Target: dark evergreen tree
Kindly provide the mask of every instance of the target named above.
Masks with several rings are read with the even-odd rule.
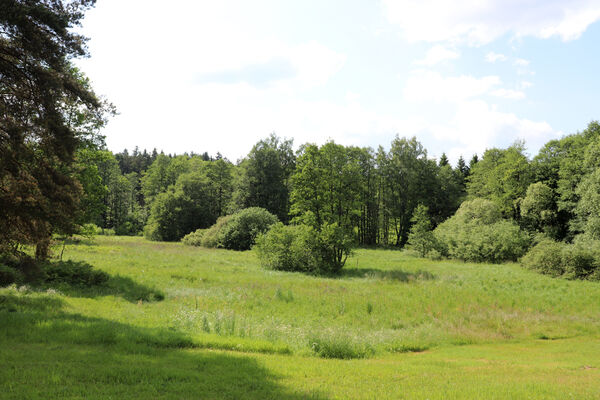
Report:
[[[449,162],[447,157],[444,151],[441,156],[438,163],[439,167],[443,167],[444,166],[449,165]]]
[[[52,232],[72,233],[76,231],[79,198],[82,191],[72,168],[76,150],[84,145],[97,143],[90,136],[90,130],[103,122],[103,108],[86,81],[71,64],[72,58],[87,56],[86,39],[72,30],[80,24],[85,12],[94,5],[95,0],[64,1],[20,0],[5,0],[0,2],[0,112],[0,246],[4,252],[19,243],[36,244],[36,257],[46,258]],[[78,123],[70,118],[71,111],[85,118],[95,117],[96,122],[90,124]]]

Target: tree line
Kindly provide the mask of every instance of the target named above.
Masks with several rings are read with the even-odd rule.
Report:
[[[427,157],[427,152],[417,140],[395,137],[388,152],[382,147],[376,150],[327,142],[323,145],[304,144],[295,153],[292,140],[282,139],[273,134],[254,145],[246,157],[235,164],[218,154],[214,159],[205,155],[188,154],[173,156],[136,150],[131,155],[126,151],[113,155],[108,150],[82,151],[81,161],[85,168],[81,180],[86,182],[84,200],[87,205],[87,222],[96,224],[103,229],[112,229],[119,234],[137,234],[144,230],[147,237],[157,240],[178,240],[191,231],[212,226],[219,217],[250,207],[264,208],[286,223],[307,223],[317,226],[331,222],[354,234],[357,244],[403,246],[407,240],[414,208],[419,204],[426,204],[436,225],[452,215],[466,195],[466,185],[470,169],[461,157],[456,168],[451,167],[444,154],[438,162]],[[478,161],[474,157],[471,166]]]

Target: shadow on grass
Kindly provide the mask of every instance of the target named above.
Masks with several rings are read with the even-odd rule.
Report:
[[[79,261],[54,261],[41,264],[41,277],[33,287],[40,289],[55,289],[69,296],[91,298],[110,295],[121,297],[129,302],[148,301],[159,301],[164,299],[164,294],[159,290],[137,283],[131,278],[118,275],[111,275],[103,271],[96,269],[90,264]]]
[[[400,270],[383,270],[368,268],[343,268],[339,276],[342,278],[361,278],[385,280],[397,281],[406,283],[416,281],[434,280],[435,276],[431,272],[421,270],[414,272],[408,272]]]
[[[67,312],[61,299],[55,296],[37,293],[22,294],[15,290],[0,291],[0,357],[0,380],[3,384],[2,398],[10,399],[33,398],[134,398],[138,399],[159,398],[262,399],[282,399],[325,398],[317,393],[296,393],[285,388],[278,382],[281,378],[248,356],[225,353],[193,350],[193,341],[181,332],[165,329],[148,329],[99,318],[93,318]]]
[[[160,301],[164,299],[164,295],[160,290],[154,289],[138,283],[128,277],[118,275],[112,276],[110,274],[108,280],[100,285],[89,286],[73,285],[62,283],[56,285],[46,284],[47,287],[52,287],[69,296],[91,298],[110,295],[122,298],[131,302],[146,301]]]
[[[58,240],[55,245],[54,251],[58,253],[62,250],[63,245],[68,245],[72,246],[76,245],[89,246],[99,246],[97,242],[92,238],[83,237],[77,236],[73,236],[75,237],[70,237],[62,240]]]

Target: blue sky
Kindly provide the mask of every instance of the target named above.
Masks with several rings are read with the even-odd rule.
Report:
[[[491,147],[504,147],[517,140],[525,140],[531,156],[548,140],[581,130],[592,120],[599,119],[600,67],[600,1],[519,0],[419,1],[406,0],[284,1],[129,1],[103,0],[86,17],[82,30],[90,39],[91,57],[77,62],[92,80],[96,91],[112,101],[120,112],[104,130],[109,148],[114,151],[136,147],[181,153],[185,151],[221,153],[233,160],[243,157],[255,142],[273,132],[280,136],[294,138],[296,146],[306,142],[322,143],[330,139],[348,145],[388,147],[395,135],[417,137],[435,158],[445,151],[454,162],[462,154],[466,159]]]

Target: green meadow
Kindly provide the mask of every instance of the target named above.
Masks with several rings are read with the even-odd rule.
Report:
[[[357,249],[338,277],[319,277],[261,269],[254,251],[242,252],[191,247],[176,243],[149,242],[139,237],[101,237],[65,246],[63,259],[88,263],[111,276],[106,284],[89,288],[62,284],[0,288],[0,398],[162,399],[203,398],[209,399],[396,398],[419,399],[479,398],[486,399],[587,399],[600,398],[600,283],[550,278],[524,269],[516,264],[478,264],[420,259],[402,251]]]

